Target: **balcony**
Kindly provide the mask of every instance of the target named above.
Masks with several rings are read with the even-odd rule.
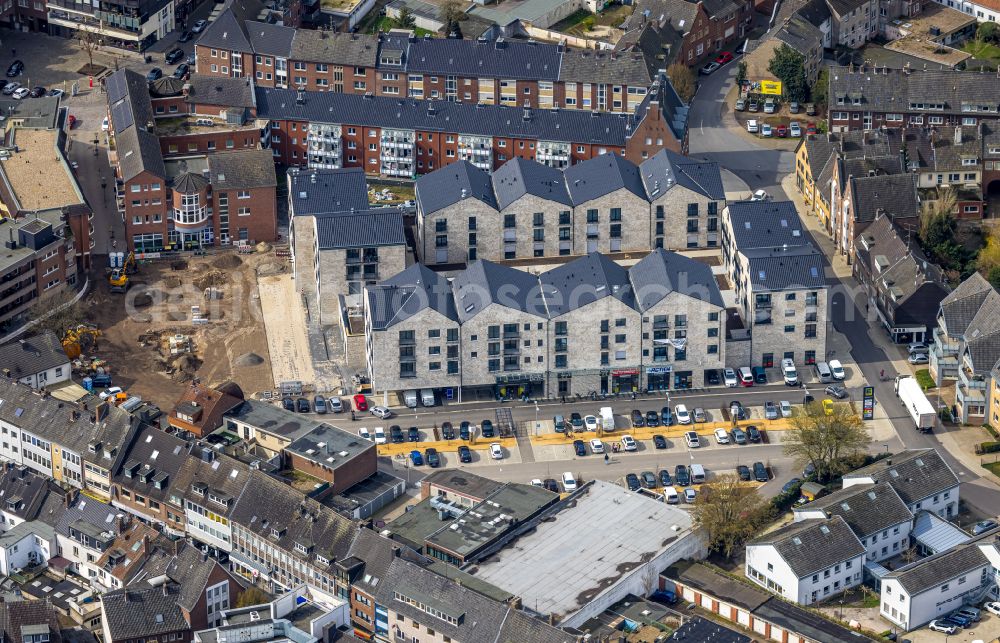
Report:
[[[207,206],[182,206],[181,209],[175,209],[170,211],[170,218],[172,219],[177,230],[185,232],[196,232],[205,229],[208,225],[210,219]]]
[[[64,11],[49,10],[47,22],[77,30],[85,31],[118,39],[139,42],[141,38],[141,33],[109,26],[92,18],[88,19],[84,17],[90,14],[68,13]]]

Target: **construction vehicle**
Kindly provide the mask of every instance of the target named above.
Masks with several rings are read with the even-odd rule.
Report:
[[[135,259],[134,252],[130,252],[122,260],[121,255],[123,253],[118,253],[117,261],[113,260],[113,263],[121,262],[121,265],[113,265],[109,278],[109,284],[112,293],[122,293],[126,292],[129,286],[129,276],[137,272],[138,265]]]
[[[84,324],[80,324],[74,328],[67,329],[61,341],[64,351],[69,359],[75,359],[79,358],[83,351],[97,350],[98,339],[101,335],[101,331],[98,328]]]

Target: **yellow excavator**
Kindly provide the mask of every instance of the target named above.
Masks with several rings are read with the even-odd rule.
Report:
[[[122,293],[126,292],[129,286],[129,275],[134,274],[137,270],[138,266],[135,257],[134,252],[129,252],[124,262],[122,267],[113,269],[109,276],[109,284],[112,293]]]
[[[101,335],[101,331],[97,328],[89,325],[82,324],[73,328],[67,329],[62,339],[62,345],[68,358],[75,359],[79,357],[83,351],[97,350],[98,339]]]

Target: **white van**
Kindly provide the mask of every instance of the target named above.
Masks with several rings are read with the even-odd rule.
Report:
[[[673,486],[668,486],[663,489],[665,500],[667,504],[679,504],[679,496],[677,492]]]
[[[420,390],[420,394],[421,402],[424,407],[434,407],[436,402],[435,397],[433,390],[429,388],[425,388]]]
[[[817,362],[815,366],[817,376],[821,382],[826,383],[832,381],[833,377],[832,372],[829,366],[826,362]]]
[[[405,390],[403,394],[403,398],[405,406],[409,408],[416,408],[418,405],[418,394],[416,390],[411,389],[409,390]]]
[[[571,492],[577,490],[577,483],[572,473],[568,471],[562,474],[562,482],[565,492]]]
[[[690,467],[691,480],[692,484],[700,484],[706,482],[706,473],[704,467],[699,464],[692,464]]]
[[[784,381],[787,386],[794,386],[798,384],[797,373],[793,360],[786,358],[781,361],[781,368]]]

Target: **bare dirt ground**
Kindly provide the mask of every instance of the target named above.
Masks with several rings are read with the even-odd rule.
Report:
[[[270,350],[272,376],[275,383],[283,381],[299,381],[310,384],[314,383],[316,379],[306,328],[306,320],[302,299],[296,291],[290,273],[273,276],[262,276],[258,283],[264,322]]]
[[[268,346],[257,288],[257,275],[275,275],[290,270],[287,262],[270,251],[241,256],[230,250],[208,255],[156,260],[141,264],[139,273],[134,275],[132,287],[126,295],[112,293],[102,276],[85,299],[86,321],[97,325],[102,332],[96,356],[107,361],[115,385],[169,409],[194,377],[211,386],[232,379],[247,395],[274,388]],[[193,349],[190,353],[171,354],[169,338],[177,334],[190,335]],[[217,299],[205,299],[206,288],[216,288],[222,295]],[[194,323],[192,306],[197,306],[206,323]]]

